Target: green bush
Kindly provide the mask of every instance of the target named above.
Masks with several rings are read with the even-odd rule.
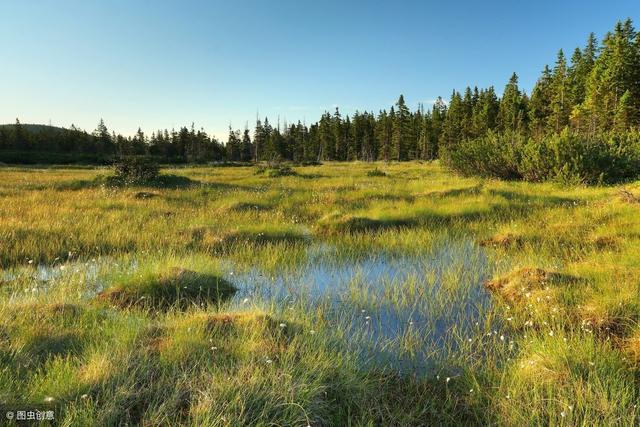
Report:
[[[124,156],[126,157],[121,157],[114,161],[114,167],[116,178],[125,182],[137,183],[144,182],[149,182],[157,180],[159,176],[160,168],[158,164],[151,158],[143,156]]]
[[[273,163],[269,163],[265,166],[258,166],[255,172],[256,175],[264,175],[268,177],[294,176],[298,174],[290,166],[277,162]]]
[[[499,133],[490,132],[486,137],[462,141],[452,147],[442,148],[442,158],[445,164],[456,171],[464,175],[477,175],[485,177],[495,177],[503,179],[517,179],[521,178],[518,168],[521,152],[526,140],[523,135],[515,132]]]
[[[533,181],[554,180],[570,184],[584,184],[615,183],[636,177],[640,172],[640,140],[638,132],[628,132],[624,134],[607,133],[590,138],[582,137],[566,129],[559,134],[550,135],[538,141],[529,140],[524,147],[520,164],[520,171],[524,180]]]
[[[505,179],[520,179],[536,182],[552,180],[568,184],[590,184],[613,183],[631,179],[640,175],[640,134],[637,130],[623,133],[605,133],[588,138],[566,129],[559,134],[548,135],[540,139],[527,138],[524,134],[511,132],[495,133],[491,132],[483,138],[462,141],[454,146],[443,149],[443,161],[452,169],[464,175],[472,175]]]
[[[383,171],[379,169],[376,167],[375,169],[367,171],[366,175],[369,177],[383,177],[388,175]]]

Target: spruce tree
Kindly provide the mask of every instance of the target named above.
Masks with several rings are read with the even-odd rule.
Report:
[[[393,151],[392,155],[394,159],[399,161],[407,159],[407,149],[410,144],[412,133],[411,117],[410,112],[405,103],[403,95],[400,96],[396,104],[397,109],[395,115],[392,125],[393,126],[392,143]]]
[[[518,131],[522,130],[525,123],[526,105],[525,99],[518,87],[518,76],[514,72],[505,88],[500,104],[498,119],[500,129],[504,131]]]
[[[571,107],[569,101],[568,87],[567,68],[566,60],[563,52],[561,49],[558,53],[556,62],[551,79],[550,90],[550,107],[549,116],[547,120],[547,125],[551,131],[558,133],[568,124]]]

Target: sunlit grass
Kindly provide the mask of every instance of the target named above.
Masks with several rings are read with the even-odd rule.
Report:
[[[3,168],[0,173],[0,406],[22,403],[54,407],[63,425],[155,424],[244,425],[458,425],[462,424],[535,425],[636,425],[640,353],[640,206],[619,192],[621,187],[568,188],[555,185],[492,181],[452,176],[435,163],[380,164],[350,163],[295,168],[297,175],[275,176],[256,175],[253,167],[191,167],[168,169],[167,174],[190,178],[189,187],[114,188],[104,184],[107,169]],[[631,194],[640,194],[640,183],[624,185]],[[313,271],[325,287],[319,295]],[[110,293],[127,298],[99,298]]]

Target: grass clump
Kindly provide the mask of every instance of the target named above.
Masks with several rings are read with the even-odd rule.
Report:
[[[272,178],[288,176],[296,176],[298,173],[289,166],[283,165],[285,166],[275,166],[259,167],[256,171],[256,175],[263,175],[267,177]]]
[[[537,292],[546,290],[550,287],[567,286],[574,285],[583,281],[579,278],[561,273],[547,271],[540,268],[522,268],[499,278],[493,279],[485,282],[485,286],[490,290],[497,293],[508,301],[517,302],[531,298]]]
[[[524,243],[522,237],[511,233],[505,233],[503,234],[497,234],[489,238],[484,239],[479,242],[480,246],[489,247],[497,249],[508,249],[521,247]]]
[[[296,176],[297,172],[289,165],[284,163],[279,159],[275,159],[257,167],[255,171],[255,175],[261,175],[272,178],[278,177],[289,176]]]
[[[159,197],[158,193],[143,191],[141,191],[134,194],[134,198],[138,200],[144,200]]]
[[[234,286],[219,275],[208,273],[201,273],[177,267],[169,268],[155,268],[118,278],[113,285],[97,296],[98,302],[105,302],[123,308],[136,306],[152,309],[166,309],[173,306],[177,306],[182,308],[195,304],[218,303],[230,297],[235,291]]]
[[[366,175],[369,177],[383,177],[387,176],[387,173],[377,168],[367,171]]]
[[[633,204],[640,203],[640,196],[633,193],[627,189],[621,189],[619,192],[619,196],[621,200],[627,203],[631,203]]]

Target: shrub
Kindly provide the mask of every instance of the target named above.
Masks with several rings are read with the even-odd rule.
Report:
[[[518,179],[522,177],[518,170],[521,148],[525,144],[526,138],[520,133],[515,132],[497,133],[491,132],[483,138],[462,141],[451,147],[442,148],[442,156],[444,163],[454,170],[464,175],[477,175],[485,177],[495,177],[503,179]]]
[[[279,163],[270,163],[265,166],[260,166],[256,169],[255,174],[258,175],[265,175],[268,177],[293,176],[298,174],[289,166]]]
[[[481,138],[462,141],[455,145],[443,149],[443,161],[452,169],[464,175],[474,175],[507,179],[522,179],[535,182],[553,180],[568,184],[588,184],[613,183],[631,179],[640,175],[640,134],[637,130],[623,133],[604,133],[590,137],[586,137],[573,132],[567,128],[560,133],[548,135],[539,139],[529,138],[522,134],[513,132],[497,133],[492,132]]]
[[[118,179],[127,182],[133,182],[133,183],[154,181],[158,179],[160,169],[158,163],[153,160],[152,158],[143,156],[125,156],[117,159],[114,163],[115,174]]]
[[[376,167],[375,169],[367,171],[367,174],[365,174],[369,177],[383,177],[388,175],[383,171],[379,169]]]
[[[292,176],[296,175],[296,173],[291,167],[287,166],[279,166],[281,167],[271,168],[266,171],[266,175],[270,177]]]

